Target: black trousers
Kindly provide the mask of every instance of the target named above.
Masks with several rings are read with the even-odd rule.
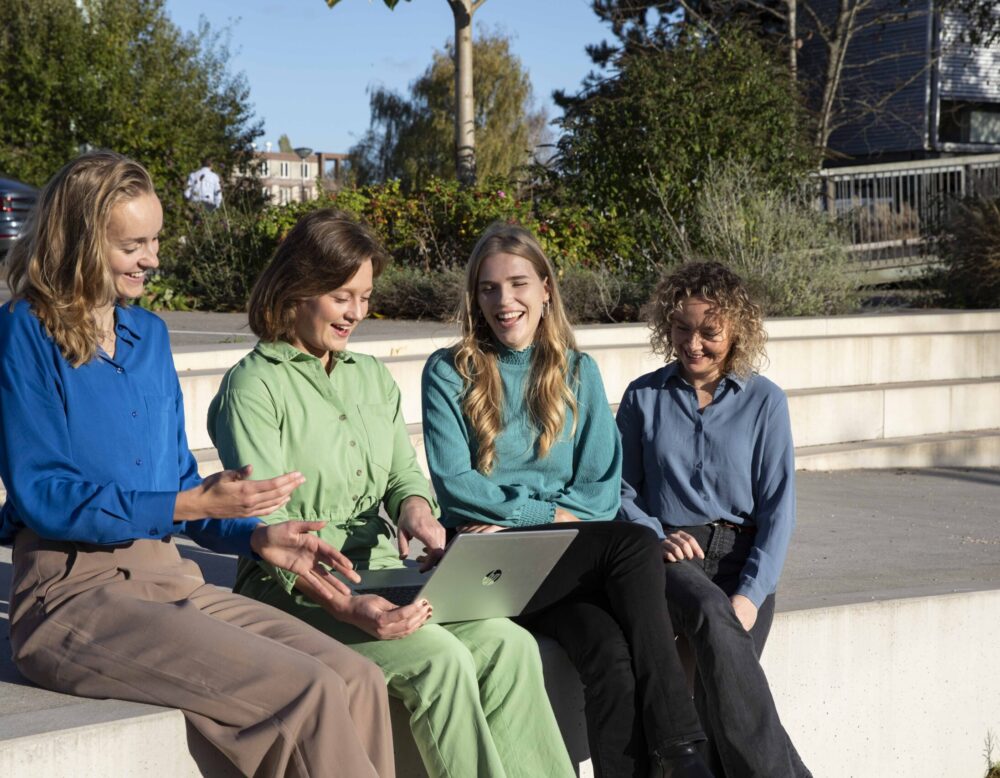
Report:
[[[807,778],[811,775],[802,762],[781,723],[759,659],[773,619],[774,595],[769,596],[760,607],[755,625],[748,633],[735,615],[729,598],[736,592],[744,566],[753,545],[754,535],[724,526],[710,525],[682,528],[696,538],[706,558],[664,564],[666,598],[677,632],[687,639],[696,661],[695,698],[697,709],[709,735],[710,759],[715,774],[732,778]]]
[[[654,533],[645,527],[617,522],[581,522],[564,525],[549,524],[524,530],[578,529],[578,534],[517,621],[527,628],[555,639],[563,647],[580,674],[585,690],[585,710],[592,761],[598,778],[630,778],[647,775],[650,755],[684,743],[705,740],[676,648],[669,610],[662,595],[663,577],[662,551]]]

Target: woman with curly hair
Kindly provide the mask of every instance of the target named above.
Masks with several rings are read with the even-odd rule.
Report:
[[[486,231],[473,250],[467,269],[460,343],[431,355],[423,374],[424,442],[434,485],[442,510],[442,521],[452,533],[573,528],[578,533],[519,618],[520,623],[559,642],[579,671],[585,690],[585,708],[591,756],[597,776],[699,778],[710,775],[695,745],[705,739],[684,679],[665,600],[647,594],[662,587],[662,556],[654,534],[645,528],[612,521],[620,504],[620,443],[597,366],[591,357],[578,351],[561,302],[555,271],[532,234],[520,227],[498,223]]]
[[[775,591],[795,521],[794,451],[786,396],[776,385],[756,372],[765,358],[762,314],[741,278],[717,262],[688,263],[666,275],[659,283],[647,308],[654,350],[669,363],[629,384],[616,415],[624,449],[620,519],[650,528],[660,537],[665,564],[666,592],[676,629],[688,639],[697,662],[696,703],[725,776],[808,776],[780,721],[758,659],[773,619]]]

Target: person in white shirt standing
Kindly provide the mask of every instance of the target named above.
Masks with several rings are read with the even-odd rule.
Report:
[[[208,210],[214,210],[222,204],[222,196],[221,185],[219,177],[211,168],[211,159],[203,158],[201,168],[189,174],[184,192],[185,199],[194,204],[198,204]]]

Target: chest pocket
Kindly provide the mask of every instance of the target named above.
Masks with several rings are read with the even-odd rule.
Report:
[[[358,410],[367,435],[369,450],[369,455],[373,463],[387,473],[390,469],[393,455],[394,441],[393,418],[395,407],[393,403],[374,403],[370,404],[358,404]]]
[[[146,414],[146,431],[145,442],[147,446],[147,456],[152,464],[166,465],[172,463],[172,467],[176,469],[177,455],[177,422],[175,405],[172,397],[161,395],[147,394],[144,399]]]

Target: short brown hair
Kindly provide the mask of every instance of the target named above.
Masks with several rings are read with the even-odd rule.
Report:
[[[752,300],[747,286],[741,277],[720,262],[689,262],[666,273],[658,283],[652,297],[644,310],[651,332],[651,343],[654,353],[660,354],[669,361],[677,356],[671,338],[671,329],[674,316],[688,297],[702,298],[713,305],[714,314],[723,318],[729,330],[731,346],[723,371],[745,378],[755,371],[759,371],[766,360],[765,348],[766,338],[762,309]]]
[[[251,293],[248,306],[250,328],[264,341],[290,340],[293,335],[295,312],[298,303],[340,288],[352,278],[366,261],[372,262],[373,277],[378,277],[389,262],[389,256],[371,229],[344,212],[328,208],[315,211],[301,218],[288,233],[257,280]]]

